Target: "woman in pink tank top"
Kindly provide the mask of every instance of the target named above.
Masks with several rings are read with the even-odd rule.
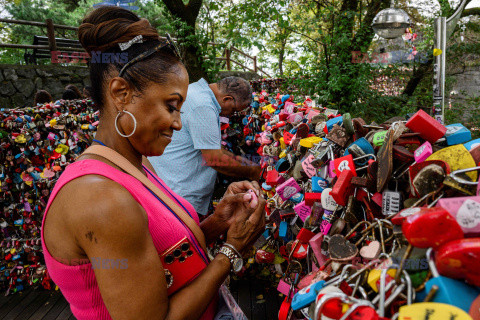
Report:
[[[145,157],[161,155],[170,141],[174,130],[181,130],[180,109],[187,93],[189,77],[171,41],[162,42],[156,30],[147,21],[124,9],[109,6],[98,8],[86,16],[78,31],[80,43],[91,56],[90,67],[93,99],[100,110],[100,122],[94,143],[103,145],[117,152],[144,175],[170,199],[165,202],[138,180],[104,157],[90,154],[80,156],[75,163],[69,165],[56,184],[44,213],[41,237],[48,272],[69,303],[76,319],[215,319],[219,288],[232,268],[238,270],[240,258],[249,248],[263,230],[265,201],[246,191],[252,188],[258,196],[259,185],[255,182],[243,182],[232,184],[212,216],[200,223],[197,214],[190,204],[176,194],[158,178]],[[166,289],[178,280],[165,270],[160,256],[180,242],[189,242],[185,265],[189,264],[189,256],[197,257],[203,269],[193,275],[179,263],[174,271],[184,271],[183,285],[172,293]],[[208,244],[217,239],[219,235],[227,233],[227,241],[218,254],[210,261],[192,229],[196,229],[195,223],[200,227]],[[193,219],[193,228],[168,205],[170,200]],[[180,259],[173,250],[170,259]]]

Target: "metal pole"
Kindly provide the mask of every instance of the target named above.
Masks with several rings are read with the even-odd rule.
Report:
[[[444,114],[445,116],[445,86],[446,64],[446,49],[447,40],[452,34],[456,26],[467,3],[467,0],[462,0],[455,13],[450,18],[440,17],[435,20],[435,48],[441,50],[441,54],[435,58],[434,73],[433,98],[433,115],[436,120],[443,124],[445,123]]]
[[[441,54],[437,55],[435,58],[434,73],[433,96],[433,117],[438,121],[444,125],[445,88],[446,59],[446,17],[440,17],[435,20],[435,49],[441,50]]]

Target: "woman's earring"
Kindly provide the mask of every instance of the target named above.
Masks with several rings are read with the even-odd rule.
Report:
[[[123,110],[121,111],[119,111],[115,119],[115,126],[117,133],[121,136],[126,138],[130,137],[135,133],[137,125],[137,123],[136,119],[133,114],[127,111]],[[129,135],[125,135],[121,133],[118,127],[117,123],[118,119],[122,113],[125,113],[131,116],[134,122],[134,127],[133,131]]]

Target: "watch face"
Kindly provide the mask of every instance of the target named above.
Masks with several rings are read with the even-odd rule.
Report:
[[[233,270],[236,274],[237,273],[243,268],[243,260],[238,258],[234,260],[233,265]]]

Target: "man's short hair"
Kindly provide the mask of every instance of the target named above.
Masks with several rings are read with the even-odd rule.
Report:
[[[221,79],[217,84],[221,93],[233,96],[238,105],[242,105],[249,106],[252,100],[252,89],[248,81],[239,77],[232,76]]]

